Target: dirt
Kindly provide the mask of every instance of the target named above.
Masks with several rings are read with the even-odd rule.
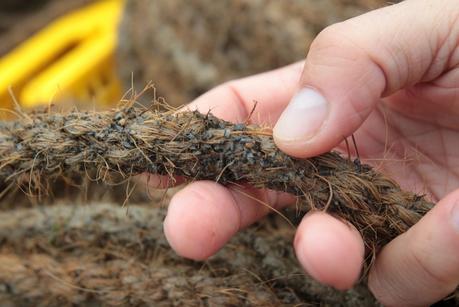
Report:
[[[18,189],[32,195],[44,196],[57,178],[71,182],[79,182],[83,178],[111,185],[129,180],[136,175],[147,173],[169,176],[172,180],[177,176],[190,180],[213,180],[225,185],[244,182],[256,188],[267,188],[297,195],[298,207],[302,212],[313,210],[323,210],[353,224],[361,233],[367,248],[368,263],[372,262],[372,257],[382,246],[414,225],[434,205],[425,198],[402,190],[396,182],[357,160],[352,160],[335,152],[326,153],[309,159],[296,159],[285,154],[276,147],[269,129],[246,123],[233,124],[210,115],[197,112],[162,112],[128,105],[120,109],[102,112],[89,111],[85,112],[55,113],[47,111],[23,114],[21,119],[0,124],[0,189],[0,199],[11,190]]]
[[[43,208],[44,200],[32,201],[19,195],[1,204],[0,221],[0,306],[101,306],[122,305],[145,306],[216,306],[378,306],[364,284],[360,284],[350,291],[339,292],[319,284],[303,273],[296,260],[292,248],[293,228],[277,215],[273,215],[236,236],[222,251],[204,263],[185,260],[177,256],[168,246],[162,233],[162,222],[170,193],[146,193],[141,184],[131,196],[131,205],[125,209],[113,204],[122,204],[131,185],[124,185],[118,189],[90,185],[85,193],[65,182],[49,187],[61,202]],[[139,91],[147,81],[154,80],[161,95],[180,104],[190,100],[211,87],[226,80],[278,67],[303,58],[312,39],[326,25],[385,4],[385,1],[297,0],[287,4],[280,1],[195,1],[185,6],[177,1],[156,1],[128,0],[128,9],[121,29],[120,60],[126,86],[130,87],[132,71]],[[27,0],[19,1],[0,1],[0,55],[5,53],[57,16],[90,1]],[[94,197],[106,200],[109,204],[89,204]],[[285,212],[292,221],[298,220],[297,211]],[[440,304],[455,306],[454,299]]]
[[[387,0],[301,0],[289,1],[267,0],[224,0],[220,1],[204,0],[189,1],[185,6],[181,0],[128,0],[123,21],[120,26],[120,37],[118,49],[119,69],[126,88],[130,89],[133,78],[137,92],[141,90],[147,82],[153,81],[156,86],[158,95],[164,96],[169,103],[176,105],[186,103],[216,85],[232,79],[265,71],[289,64],[305,58],[309,45],[317,34],[326,26],[388,4]],[[144,101],[152,98],[144,95]]]

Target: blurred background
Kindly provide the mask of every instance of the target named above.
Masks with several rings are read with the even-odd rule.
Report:
[[[13,107],[13,96],[25,109],[49,104],[76,105],[81,108],[104,108],[117,102],[125,94],[140,93],[151,80],[156,89],[148,91],[139,98],[145,105],[158,97],[164,97],[169,104],[176,106],[186,103],[216,85],[228,80],[276,68],[304,58],[312,39],[326,26],[387,4],[384,0],[220,0],[98,0],[1,0],[0,8],[0,108],[9,108]]]

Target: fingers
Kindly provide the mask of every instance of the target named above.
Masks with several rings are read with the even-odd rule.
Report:
[[[164,231],[167,239],[173,249],[181,256],[196,260],[203,260],[214,254],[239,230],[251,224],[271,211],[268,205],[278,209],[295,201],[291,195],[267,190],[258,190],[240,187],[226,188],[221,185],[211,181],[201,181],[192,183],[180,191],[172,198],[164,224]]]
[[[376,261],[375,265],[370,272],[369,279],[369,287],[379,301],[388,306],[426,306],[439,300],[454,291],[459,284],[459,190],[456,190],[438,203],[435,207],[414,226],[409,231],[395,239],[382,250]]]
[[[203,113],[211,111],[213,115],[232,122],[242,122],[246,121],[257,102],[257,105],[250,119],[253,123],[274,125],[283,110],[291,98],[295,90],[300,79],[303,63],[299,62],[279,69],[253,76],[229,82],[219,86],[201,96],[184,108],[189,109],[196,109]]]
[[[301,157],[313,156],[329,150],[338,145],[341,140],[354,132],[368,116],[382,97],[420,82],[428,82],[437,78],[451,65],[450,60],[457,47],[457,34],[459,30],[459,2],[454,0],[441,0],[433,2],[428,0],[412,0],[384,8],[332,26],[320,33],[311,46],[300,82],[300,89],[291,101],[274,128],[274,137],[278,146],[288,154]]]
[[[360,275],[364,257],[364,245],[363,240],[357,230],[353,227],[325,213],[317,212],[306,215],[303,219],[297,231],[294,243],[296,254],[299,261],[305,270],[314,278],[320,282],[342,290],[351,288],[358,279]]]
[[[231,122],[245,122],[248,118],[257,101],[256,107],[250,119],[251,122],[273,126],[290,99],[294,92],[301,75],[303,63],[299,62],[279,69],[253,76],[231,81],[219,86],[204,94],[191,103],[184,107],[182,110],[198,110],[204,114],[211,111],[213,115]],[[140,175],[140,180],[147,183],[149,187],[158,188],[164,188],[185,182],[183,178],[176,178],[173,180],[167,176],[160,176],[152,174]]]

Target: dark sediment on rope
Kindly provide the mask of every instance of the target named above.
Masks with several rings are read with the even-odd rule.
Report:
[[[69,180],[89,175],[93,180],[110,182],[113,174],[124,179],[145,172],[173,176],[182,176],[192,180],[213,180],[225,184],[245,182],[257,187],[289,192],[297,196],[305,211],[313,209],[324,210],[350,222],[361,232],[370,251],[374,251],[405,231],[419,220],[433,205],[421,196],[402,191],[397,183],[357,160],[351,161],[334,152],[304,160],[289,157],[276,148],[269,129],[245,124],[234,124],[218,119],[210,114],[204,115],[197,112],[165,113],[131,107],[105,112],[41,113],[25,115],[19,120],[2,123],[0,127],[0,185],[4,191],[17,186],[32,194],[42,194],[54,180],[65,178]]]

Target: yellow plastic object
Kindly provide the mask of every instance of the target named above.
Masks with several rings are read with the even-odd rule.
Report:
[[[11,108],[13,100],[9,92],[10,86],[22,106],[30,107],[67,100],[90,101],[100,104],[113,103],[121,97],[121,86],[115,71],[114,54],[117,38],[117,27],[123,6],[123,0],[102,0],[58,19],[40,32],[26,41],[17,48],[0,60],[0,108]]]

